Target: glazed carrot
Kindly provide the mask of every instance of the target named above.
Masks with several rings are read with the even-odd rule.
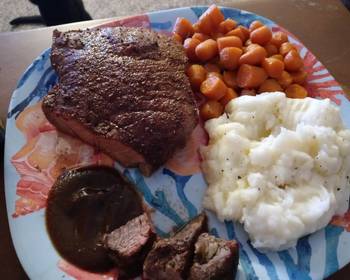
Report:
[[[284,59],[282,55],[278,54],[274,54],[276,55],[272,55],[271,58],[274,58],[279,60],[283,62]]]
[[[207,13],[203,13],[198,20],[197,24],[198,28],[198,32],[204,33],[205,34],[210,35],[215,28],[213,25],[213,24],[210,17]]]
[[[267,74],[263,68],[249,65],[248,64],[244,64],[240,66],[240,67],[237,74],[237,83],[239,87],[244,88],[256,88],[260,86],[267,78]]]
[[[194,64],[190,66],[189,66],[186,72],[187,76],[189,77],[190,83],[193,88],[197,90],[200,88],[201,83],[205,80],[207,75],[207,71],[205,69],[202,65]]]
[[[208,35],[201,33],[194,33],[192,37],[194,39],[196,39],[200,41],[201,42],[202,42],[210,38]]]
[[[230,31],[225,35],[228,36],[236,36],[240,38],[242,42],[245,42],[247,39],[245,33],[243,33],[242,29],[239,27],[236,28]]]
[[[175,33],[173,33],[173,39],[181,44],[183,43],[183,39],[179,34]]]
[[[287,87],[291,84],[293,80],[291,76],[287,71],[283,71],[281,75],[277,80],[278,82],[282,87],[282,88],[286,88]]]
[[[251,45],[252,43],[250,39],[246,40],[246,41],[244,45],[247,46]]]
[[[210,60],[212,58],[216,56],[218,52],[217,43],[216,41],[212,39],[208,39],[200,43],[195,49],[196,56],[197,56],[199,60],[204,61]]]
[[[194,23],[192,26],[194,31],[194,33],[200,33],[199,27],[198,23]]]
[[[237,27],[242,31],[242,33],[244,36],[244,41],[248,40],[250,36],[250,32],[249,29],[241,25]]]
[[[256,90],[252,89],[244,89],[240,92],[240,96],[247,95],[251,96],[255,96],[256,94]]]
[[[272,37],[272,33],[270,29],[266,26],[262,26],[254,30],[250,33],[250,38],[252,42],[257,44],[264,45],[268,43],[271,39]]]
[[[225,34],[226,33],[232,30],[237,26],[237,22],[232,19],[227,19],[223,21],[219,24],[218,31]]]
[[[218,38],[224,37],[224,34],[219,32],[214,32],[211,34],[211,38],[215,40],[220,39]]]
[[[279,49],[279,53],[283,56],[287,55],[288,52],[292,50],[296,50],[295,46],[288,42],[286,42],[282,44]]]
[[[223,74],[223,80],[227,86],[233,88],[237,88],[236,73],[237,72],[229,71],[224,71]]]
[[[200,41],[196,39],[190,38],[186,38],[183,45],[184,46],[185,52],[190,61],[196,61],[197,59],[196,52],[195,54],[195,49],[200,43]]]
[[[219,72],[208,72],[207,74],[207,78],[212,77],[210,76],[214,76],[220,78],[222,81],[223,79],[223,77],[221,73]]]
[[[218,7],[214,4],[213,4],[206,10],[205,14],[206,12],[209,16],[213,24],[214,28],[218,28],[220,23],[223,21],[224,21],[224,16]]]
[[[280,31],[276,32],[272,35],[272,38],[270,42],[276,46],[277,48],[281,48],[280,47],[283,43],[288,42],[288,36],[284,33]]]
[[[256,20],[252,22],[251,23],[249,26],[249,31],[251,32],[256,29],[263,26],[263,22],[262,24],[260,21]]]
[[[281,61],[275,58],[265,58],[262,63],[262,66],[269,76],[273,78],[278,78],[281,76],[284,69],[284,63]]]
[[[272,79],[267,79],[260,85],[259,89],[259,93],[268,92],[283,91],[282,87],[281,86],[277,81],[278,80]]]
[[[221,71],[218,65],[211,63],[207,63],[204,65],[204,69],[205,68],[207,72],[215,72],[220,73]]]
[[[226,106],[228,102],[229,102],[233,99],[238,97],[238,96],[237,92],[233,89],[232,88],[228,88],[228,89],[224,97],[220,99],[220,103],[224,106]]]
[[[190,21],[184,18],[180,17],[178,17],[175,23],[173,30],[173,32],[179,34],[182,38],[186,38],[190,36],[194,33],[194,30],[192,25]]]
[[[227,37],[218,38],[217,41],[219,51],[220,51],[226,47],[231,47],[242,48],[242,42],[240,38],[236,36],[225,36]]]
[[[227,88],[224,82],[219,78],[215,76],[211,76],[201,83],[200,89],[201,93],[210,99],[218,100],[222,98],[226,93],[227,92]]]
[[[268,43],[264,46],[265,48],[267,53],[267,57],[269,57],[273,55],[278,54],[279,51],[277,47],[274,45],[270,43]]]
[[[266,50],[261,46],[257,44],[250,44],[246,49],[245,53],[240,57],[239,62],[240,65],[243,64],[257,65],[261,64],[261,63],[266,56]]]
[[[305,88],[298,84],[292,84],[288,86],[285,91],[287,96],[287,97],[292,98],[303,98],[307,97],[307,90]]]
[[[303,65],[303,61],[300,56],[296,50],[291,50],[286,54],[284,58],[284,62],[286,70],[291,71],[298,71]]]
[[[296,72],[291,72],[290,74],[293,80],[293,84],[294,83],[302,85],[305,83],[307,76],[307,72],[304,70],[300,70]]]
[[[239,60],[242,54],[242,50],[240,48],[232,47],[226,47],[220,51],[220,63],[224,69],[233,70],[237,68]]]
[[[200,110],[200,114],[202,119],[207,120],[213,118],[215,118],[221,116],[224,110],[224,108],[222,104],[215,100],[208,100],[201,106]]]

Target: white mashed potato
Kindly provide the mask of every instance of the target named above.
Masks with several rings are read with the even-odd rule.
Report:
[[[331,104],[330,100],[302,99],[289,99],[282,93],[264,93],[257,96],[243,96],[232,101],[226,107],[226,112],[221,117],[207,121],[205,127],[210,137],[209,145],[200,149],[203,158],[202,167],[208,186],[204,201],[204,207],[215,212],[220,220],[232,220],[242,222],[255,248],[281,250],[294,245],[299,237],[313,232],[327,225],[334,214],[342,214],[348,209],[350,164],[350,131],[344,128],[338,108]]]

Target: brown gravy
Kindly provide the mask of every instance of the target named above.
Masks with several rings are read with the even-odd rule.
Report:
[[[98,272],[107,271],[113,266],[102,240],[104,235],[125,224],[131,219],[143,213],[144,212],[142,202],[140,197],[131,184],[125,181],[116,170],[108,167],[91,166],[66,171],[58,177],[48,196],[46,215],[46,224],[49,235],[55,247],[61,256],[73,264],[87,270]]]

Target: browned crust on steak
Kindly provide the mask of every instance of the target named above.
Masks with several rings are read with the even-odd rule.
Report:
[[[146,29],[117,27],[92,30],[60,32],[54,31],[51,62],[59,77],[59,82],[44,99],[42,108],[49,121],[62,131],[79,137],[84,141],[99,148],[126,166],[139,166],[144,174],[148,175],[167,161],[174,153],[177,148],[184,146],[197,122],[198,114],[193,95],[185,71],[187,59],[181,46],[165,36]],[[118,145],[124,150],[124,157],[120,155]]]

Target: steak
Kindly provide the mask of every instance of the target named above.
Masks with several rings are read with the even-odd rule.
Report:
[[[239,257],[238,252],[238,245],[236,241],[232,240],[228,241],[214,237],[206,233],[202,233],[199,237],[195,245],[195,253],[194,262],[190,270],[189,280],[200,280],[204,279],[211,280],[229,280],[234,279],[237,271],[238,261]]]
[[[156,235],[149,219],[146,213],[145,213],[131,220],[124,225],[118,228],[106,235],[105,242],[106,246],[110,252],[109,256],[116,264],[120,271],[119,277],[128,279],[131,277],[135,277],[142,273],[143,262],[147,254],[152,249],[152,245],[156,238]]]
[[[167,279],[175,280],[186,279],[187,274],[192,262],[194,250],[194,245],[199,235],[207,230],[207,219],[205,215],[201,214],[192,220],[172,237],[160,240],[155,242],[152,249],[146,258],[143,266],[144,276],[146,279],[159,280],[169,280]]]
[[[83,141],[100,149],[127,167],[139,167],[143,174],[149,175],[168,160],[174,153],[176,149],[183,147],[198,121],[198,112],[190,85],[185,73],[187,60],[182,46],[166,36],[147,29],[139,28],[116,27],[90,30],[81,30],[64,32],[54,31],[51,55],[51,62],[60,80],[43,99],[42,108],[47,118],[58,130],[80,138]]]

